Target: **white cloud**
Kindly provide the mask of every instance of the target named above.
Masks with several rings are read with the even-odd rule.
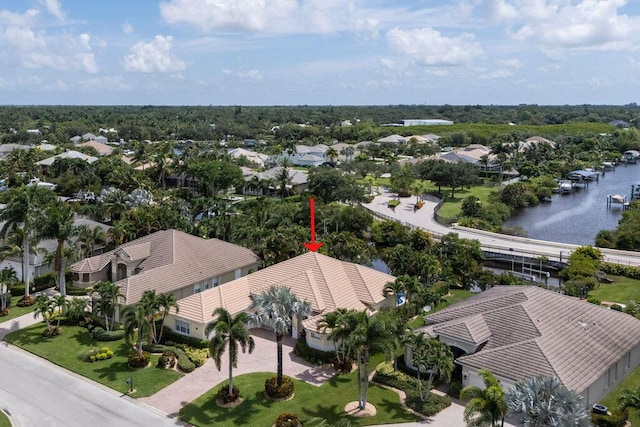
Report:
[[[505,60],[501,60],[497,61],[497,64],[504,67],[511,68],[522,68],[524,65],[521,60],[517,59],[503,59]]]
[[[43,2],[48,12],[59,20],[63,22],[65,18],[65,14],[62,10],[60,2],[57,0],[44,0],[41,2]]]
[[[132,33],[134,32],[134,28],[132,24],[128,22],[126,22],[122,24],[122,29],[123,33],[128,34]]]
[[[185,62],[176,58],[171,52],[173,37],[169,36],[156,35],[152,42],[146,43],[141,41],[137,43],[130,49],[130,53],[124,57],[124,66],[126,71],[149,73],[158,72],[172,72],[184,70],[186,66]]]
[[[25,12],[21,14],[8,11],[9,10],[0,10],[0,30],[4,26],[8,27],[13,26],[31,26],[37,23],[38,18],[40,14],[40,11],[36,9],[30,9]]]
[[[627,0],[583,0],[578,2],[563,0],[499,0],[495,3],[504,3],[505,7],[511,7],[518,10],[518,17],[512,17],[510,23],[517,21],[521,25],[507,31],[515,40],[525,40],[530,39],[549,49],[602,49],[613,50],[632,49],[640,40],[640,34],[637,30],[640,25],[640,17],[627,15],[619,12],[628,2]]]
[[[248,31],[262,31],[266,30],[277,31],[278,27],[274,27],[274,21],[279,21],[291,17],[297,8],[296,0],[171,0],[160,3],[160,11],[163,18],[170,24],[183,24],[192,25],[204,31],[216,30],[237,32]]]
[[[473,34],[463,33],[455,37],[447,37],[432,28],[426,28],[406,30],[395,28],[387,32],[387,39],[392,48],[403,54],[412,58],[417,64],[428,65],[459,65],[468,64],[474,59],[483,55],[483,51],[480,44],[476,42]]]
[[[479,78],[484,79],[496,79],[507,78],[512,76],[512,74],[509,70],[503,69],[497,69],[499,70],[494,70],[490,72],[484,73],[479,75]]]
[[[248,71],[243,73],[239,73],[238,76],[243,79],[252,80],[263,80],[264,78],[260,71],[256,70],[250,70]]]

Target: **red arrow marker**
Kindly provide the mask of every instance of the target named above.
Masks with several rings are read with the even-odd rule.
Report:
[[[315,238],[315,214],[314,199],[310,197],[310,205],[311,227],[311,243],[302,243],[306,248],[315,253],[320,247],[324,245],[324,242],[320,242],[316,243]]]

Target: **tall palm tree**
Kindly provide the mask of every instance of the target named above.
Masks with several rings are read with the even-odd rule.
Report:
[[[357,364],[358,398],[358,409],[365,410],[368,397],[369,377],[369,366],[371,353],[377,351],[383,351],[387,354],[392,354],[394,346],[392,336],[393,330],[388,323],[391,320],[381,313],[374,317],[370,317],[366,309],[359,312],[352,312],[345,320],[345,326],[350,332],[346,339],[347,345],[354,353]]]
[[[29,257],[31,253],[30,246],[33,231],[41,222],[43,215],[43,207],[50,202],[56,197],[54,192],[48,189],[38,186],[23,186],[12,188],[8,190],[8,202],[5,208],[0,214],[0,220],[6,221],[0,232],[0,237],[5,238],[8,233],[21,228],[23,232],[23,240],[22,244],[23,254],[23,281],[25,285],[25,296],[29,295],[30,268]]]
[[[143,301],[141,301],[135,304],[127,306],[123,309],[121,318],[125,333],[126,338],[129,342],[135,335],[136,341],[136,351],[139,358],[142,358],[142,353],[143,351],[142,344],[145,339],[149,341],[152,331],[150,319],[154,309]]]
[[[81,246],[82,252],[82,256],[86,258],[92,256],[95,249],[96,245],[105,244],[106,242],[106,235],[103,229],[99,226],[95,227],[91,227],[85,224],[84,224],[77,227],[78,241]]]
[[[266,289],[262,290],[259,294],[252,296],[252,301],[248,309],[249,313],[249,321],[252,326],[263,327],[274,331],[276,336],[277,352],[277,385],[281,386],[283,382],[283,364],[282,341],[284,335],[290,333],[292,325],[293,316],[300,320],[309,314],[311,310],[308,300],[301,300],[287,287],[278,285],[274,285]]]
[[[161,329],[158,337],[158,341],[161,341],[165,324],[166,318],[172,308],[175,309],[175,313],[178,314],[179,312],[179,307],[176,296],[173,294],[160,294],[158,297],[158,304],[163,308],[162,314]]]
[[[489,425],[492,427],[503,426],[507,408],[505,400],[504,392],[500,383],[492,373],[488,370],[479,370],[478,373],[482,378],[486,388],[482,388],[475,386],[467,386],[461,391],[460,398],[463,400],[469,400],[464,411],[464,420],[468,427],[480,427]]]
[[[58,199],[46,206],[44,220],[38,231],[38,235],[44,239],[54,239],[57,243],[55,252],[54,269],[58,277],[59,290],[61,295],[66,296],[66,287],[65,274],[66,270],[65,243],[70,242],[70,239],[77,234],[77,228],[74,224],[74,214],[69,204]]]
[[[345,315],[347,315],[348,309],[340,308],[323,315],[317,324],[317,330],[323,334],[327,334],[329,339],[333,342],[336,355],[336,360],[339,364],[341,361],[341,354],[347,357],[344,347],[345,339],[344,330],[341,326]],[[340,343],[340,351],[338,346]]]
[[[417,367],[419,388],[421,387],[420,380],[421,371],[428,372],[426,394],[428,400],[434,379],[440,378],[446,381],[450,380],[452,371],[454,370],[454,357],[449,347],[444,343],[426,336],[424,331],[409,337],[408,341],[411,345],[414,364]],[[422,400],[422,392],[420,395]]]
[[[24,252],[23,248],[24,232],[23,228],[17,228],[7,233],[7,234],[3,241],[4,245],[0,249],[0,259],[5,259],[9,257],[16,257],[22,259]],[[39,251],[38,247],[37,247],[39,239],[35,236],[31,236],[29,245],[30,255],[36,255]],[[27,274],[24,263],[21,266],[22,277],[25,277]]]
[[[558,378],[540,375],[518,381],[505,395],[508,413],[519,417],[522,423],[529,426],[591,426],[590,416],[586,409],[583,397],[563,385]]]
[[[291,182],[292,180],[289,174],[289,168],[283,166],[276,172],[275,179],[279,187],[280,195],[283,200],[286,195],[287,191],[287,187]]]
[[[219,371],[221,370],[221,358],[228,346],[229,353],[229,364],[228,369],[229,375],[228,394],[232,396],[233,390],[233,367],[237,368],[238,350],[241,349],[243,353],[248,349],[249,353],[252,353],[255,347],[255,343],[247,328],[248,317],[245,312],[240,312],[236,316],[232,316],[226,309],[220,307],[215,309],[212,315],[216,318],[205,326],[205,335],[207,336],[213,331],[215,334],[209,342],[209,351]]]
[[[390,295],[394,296],[394,307],[400,305],[398,295],[403,294],[406,298],[406,293],[405,284],[400,278],[396,278],[393,282],[387,282],[383,289],[383,296],[386,297]]]
[[[154,167],[158,175],[158,180],[161,185],[163,190],[166,189],[166,176],[169,172],[170,168],[172,167],[175,156],[173,149],[173,145],[166,141],[156,145],[153,149],[150,156],[151,160],[155,163]]]
[[[95,290],[94,294],[98,297],[94,302],[94,310],[97,315],[101,315],[104,317],[105,325],[105,330],[110,330],[109,318],[113,319],[116,310],[120,305],[120,301],[125,297],[121,292],[119,287],[111,282],[100,282],[93,286]]]

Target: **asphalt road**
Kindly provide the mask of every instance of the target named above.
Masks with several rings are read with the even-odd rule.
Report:
[[[152,426],[156,427],[181,425],[174,420],[169,419],[149,407],[139,403],[127,396],[120,395],[66,371],[48,362],[35,357],[29,357],[20,350],[0,342],[0,407],[10,412],[14,426],[34,426],[93,427],[112,426],[116,427],[141,426]]]

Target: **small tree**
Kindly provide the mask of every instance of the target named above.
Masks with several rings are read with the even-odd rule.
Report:
[[[17,282],[17,278],[15,270],[11,267],[2,269],[0,272],[0,310],[4,310],[8,308],[11,295],[10,290],[11,286]]]
[[[139,359],[142,359],[142,352],[143,354],[142,344],[145,338],[148,340],[151,334],[150,314],[152,313],[153,308],[142,301],[135,304],[125,307],[122,312],[122,322],[124,326],[125,336],[129,342],[135,335],[136,339],[136,349]]]
[[[34,309],[34,319],[41,315],[47,326],[47,332],[52,330],[51,324],[51,320],[53,316],[55,308],[54,301],[44,294],[40,294],[35,298]]]
[[[450,349],[446,344],[434,339],[429,338],[422,332],[409,337],[409,342],[412,348],[413,362],[417,369],[419,391],[421,400],[428,400],[433,382],[434,378],[440,378],[446,381],[450,381],[452,372],[454,368],[454,358]],[[425,399],[422,394],[420,377],[422,371],[428,372],[427,381],[426,394],[427,398]]]

